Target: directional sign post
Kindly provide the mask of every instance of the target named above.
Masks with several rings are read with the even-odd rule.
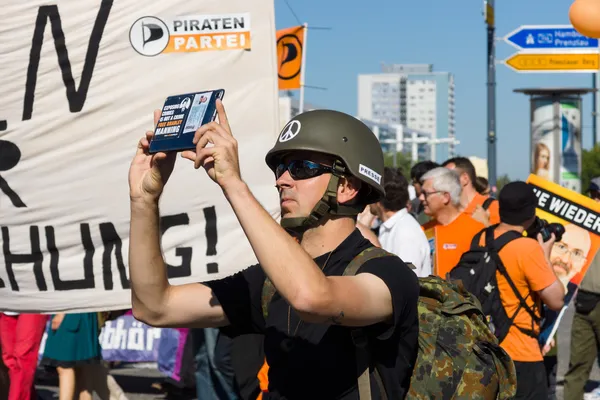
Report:
[[[598,72],[600,55],[597,53],[544,53],[542,54],[521,52],[523,53],[516,53],[505,61],[506,65],[512,68],[518,72],[527,73],[593,73]]]
[[[520,50],[503,62],[519,73],[597,73],[600,64],[599,55],[599,40],[581,35],[570,25],[523,25],[504,37],[504,41]]]
[[[598,51],[598,39],[585,37],[578,32],[570,25],[539,25],[535,26],[529,25],[524,25],[507,35],[504,39],[507,43],[515,47],[520,50],[555,50],[559,51],[572,50],[579,51],[583,50]]]

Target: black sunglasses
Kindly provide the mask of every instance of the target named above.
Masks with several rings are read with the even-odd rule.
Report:
[[[306,160],[293,160],[286,163],[280,163],[276,168],[275,175],[277,180],[287,171],[289,172],[291,177],[295,180],[302,180],[316,177],[325,173],[333,173],[333,168],[321,164]]]

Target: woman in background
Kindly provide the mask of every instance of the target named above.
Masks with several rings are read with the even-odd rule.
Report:
[[[107,400],[110,396],[101,356],[101,348],[99,340],[100,327],[97,313],[84,313],[68,314],[60,313],[52,316],[51,325],[49,329],[41,365],[49,367],[56,367],[59,378],[59,400],[72,400],[77,397],[81,400],[92,400],[92,394],[94,390],[102,400]]]
[[[480,194],[484,196],[486,196],[490,195],[490,189],[489,182],[485,177],[477,176],[474,184],[476,191]]]

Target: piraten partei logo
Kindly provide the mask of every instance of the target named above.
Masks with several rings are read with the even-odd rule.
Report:
[[[277,42],[277,51],[280,56],[281,61],[278,70],[279,79],[285,80],[289,80],[293,79],[300,74],[301,68],[301,64],[300,60],[302,52],[302,44],[297,34],[286,34],[279,38]]]
[[[170,37],[168,26],[161,19],[151,16],[146,16],[140,18],[131,26],[129,34],[130,42],[133,48],[140,54],[146,56],[155,56],[161,53],[166,48],[169,43]]]
[[[152,16],[145,16],[138,19],[132,24],[129,33],[130,42],[135,51],[141,55],[151,57],[167,53],[183,53],[222,50],[251,50],[251,28],[250,13],[234,13],[232,14],[206,15],[186,15],[173,18],[163,18]]]

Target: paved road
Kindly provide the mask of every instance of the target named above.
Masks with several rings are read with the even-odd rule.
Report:
[[[168,399],[161,392],[151,385],[161,381],[161,375],[156,369],[146,365],[145,368],[123,368],[113,369],[111,373],[127,394],[129,400],[157,400]],[[558,376],[557,399],[563,400],[563,388],[562,384],[569,360],[570,335],[570,331],[573,315],[573,310],[570,306],[560,326],[558,333],[559,344],[558,349],[559,362],[558,369]],[[38,380],[38,388],[40,393],[40,397],[44,400],[50,400],[58,398],[57,382],[55,377],[45,377],[41,376]],[[596,364],[592,372],[587,387],[588,393],[600,387],[600,370]],[[194,397],[186,397],[186,400],[190,400]]]
[[[162,374],[150,366],[145,365],[140,368],[128,366],[111,370],[111,374],[119,384],[126,394],[128,400],[196,400],[195,395],[189,396],[167,396],[157,388],[152,386],[162,382]],[[40,400],[54,400],[58,399],[58,381],[55,374],[47,374],[39,370],[36,381],[36,386]],[[99,397],[95,396],[96,400]]]
[[[557,375],[559,384],[557,390],[557,396],[558,400],[563,400],[563,389],[562,382],[565,374],[568,368],[569,358],[570,338],[571,326],[574,313],[574,306],[571,304],[564,316],[558,331],[558,356],[559,362]],[[586,391],[591,392],[600,385],[600,370],[596,362],[590,376],[586,389]]]

